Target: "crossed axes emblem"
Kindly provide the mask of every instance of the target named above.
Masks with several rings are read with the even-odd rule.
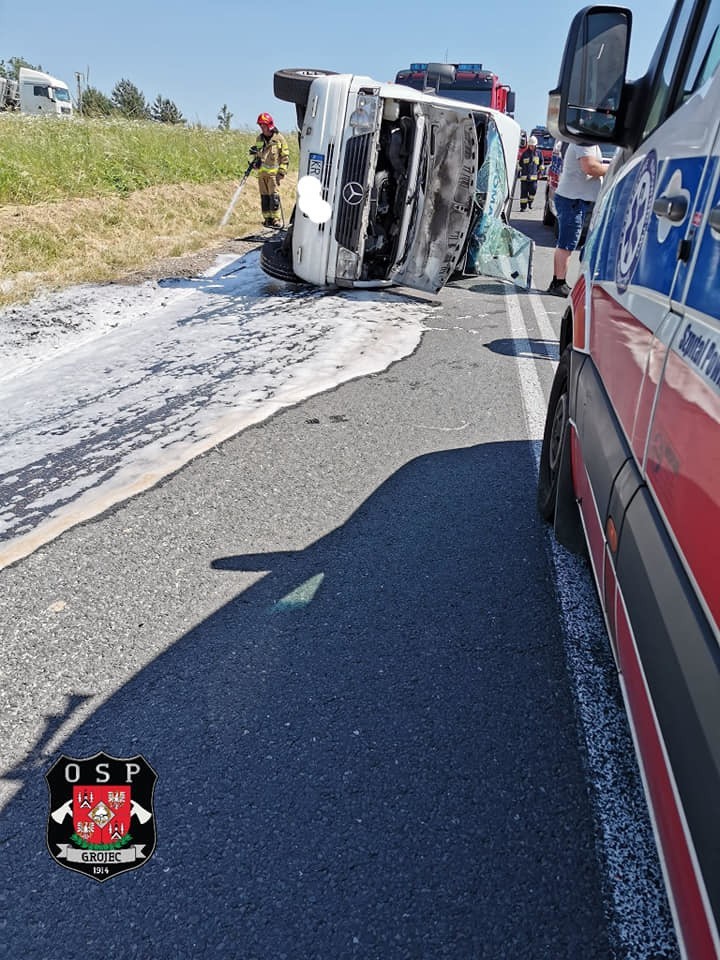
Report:
[[[68,799],[65,803],[55,810],[50,813],[51,818],[58,824],[62,823],[68,815],[72,816],[72,810],[73,804],[72,799]],[[136,816],[140,824],[145,824],[152,818],[153,814],[147,810],[134,800],[131,800],[131,817]]]

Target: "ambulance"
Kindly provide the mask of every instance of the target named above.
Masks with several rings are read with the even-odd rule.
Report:
[[[720,444],[720,0],[677,0],[646,74],[634,83],[626,75],[633,14],[623,7],[589,6],[576,15],[568,35],[557,88],[549,93],[548,126],[555,137],[580,144],[598,143],[618,146],[595,207],[576,282],[561,326],[559,363],[551,392],[540,461],[538,507],[566,548],[587,552],[618,670],[681,950],[691,960],[720,958]]]

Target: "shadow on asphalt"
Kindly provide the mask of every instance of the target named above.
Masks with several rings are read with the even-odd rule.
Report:
[[[484,347],[494,353],[505,356],[524,358],[531,358],[539,360],[550,360],[555,362],[559,361],[559,344],[557,340],[548,340],[533,338],[501,338],[485,343]]]
[[[24,784],[4,812],[3,848],[5,899],[2,936],[10,957],[84,958],[131,957],[333,958],[605,958],[610,957],[592,824],[545,544],[545,529],[534,512],[534,462],[528,442],[505,442],[435,453],[411,461],[382,484],[341,526],[298,552],[248,553],[207,558],[216,571],[266,571],[265,576],[192,629],[104,704],[61,748],[70,757],[143,755],[160,775],[155,793],[158,845],[147,865],[101,884],[55,865],[44,846],[48,806],[43,774],[52,762],[31,757],[12,774]]]

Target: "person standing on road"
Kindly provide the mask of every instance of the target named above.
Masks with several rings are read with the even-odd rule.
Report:
[[[528,209],[532,209],[537,190],[538,180],[543,170],[543,157],[537,146],[538,142],[536,136],[530,136],[524,149],[521,153],[518,160],[520,187],[520,211],[524,212]]]
[[[567,297],[571,289],[566,281],[567,269],[572,252],[577,248],[586,218],[589,217],[600,189],[602,178],[607,168],[598,145],[581,146],[570,143],[565,152],[562,171],[555,194],[558,230],[554,259],[553,277],[547,292],[555,296]]]
[[[273,227],[280,227],[280,201],[279,184],[287,173],[289,162],[289,152],[286,138],[276,129],[272,116],[264,111],[258,116],[257,121],[261,131],[255,143],[250,149],[251,161],[258,174],[259,189],[264,226]]]

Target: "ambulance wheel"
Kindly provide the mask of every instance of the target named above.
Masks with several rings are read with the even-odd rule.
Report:
[[[263,271],[269,276],[286,282],[300,284],[305,282],[295,274],[292,268],[292,260],[291,245],[286,242],[287,236],[266,240],[261,249],[260,258],[260,264]]]
[[[303,107],[307,105],[310,87],[315,77],[335,75],[335,71],[320,70],[305,68],[282,69],[274,72],[274,94],[277,99],[293,103]]]
[[[569,395],[568,391],[569,379],[570,355],[571,350],[569,346],[563,352],[554,378],[549,401],[542,445],[539,468],[537,506],[542,517],[549,522],[554,521],[562,452],[567,434],[569,418]]]

